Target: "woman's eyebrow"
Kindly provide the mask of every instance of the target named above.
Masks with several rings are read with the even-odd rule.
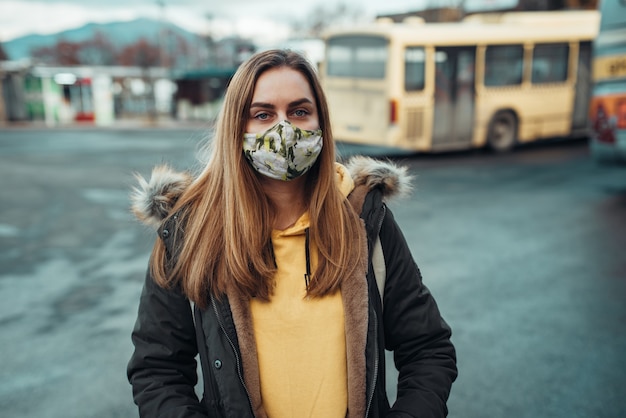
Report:
[[[309,99],[307,98],[303,98],[291,102],[289,105],[290,108],[298,106],[304,104],[311,104],[312,106],[313,102]]]
[[[260,102],[254,102],[250,105],[250,109],[260,108],[261,109],[275,110],[276,106],[272,103]],[[305,104],[313,105],[313,103],[310,99],[306,98],[302,98],[289,103],[288,108],[291,109],[298,106]]]
[[[259,102],[255,102],[250,105],[250,108],[254,108],[256,107],[268,109],[275,109],[275,105],[271,104],[272,103]]]

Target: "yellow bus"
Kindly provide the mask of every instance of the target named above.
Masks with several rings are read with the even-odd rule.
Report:
[[[592,156],[599,161],[626,161],[626,0],[601,0],[600,6],[601,18],[600,31],[593,45],[593,95],[590,110],[590,116],[592,127],[592,131],[590,143]]]
[[[507,151],[519,143],[527,143],[545,137],[587,136],[591,77],[591,45],[599,27],[599,13],[595,10],[578,11],[516,12],[471,15],[457,23],[426,23],[417,17],[400,23],[380,20],[364,26],[334,29],[325,34],[325,57],[320,69],[329,104],[335,138],[340,141],[399,148],[420,152],[460,150],[487,146],[496,151]]]

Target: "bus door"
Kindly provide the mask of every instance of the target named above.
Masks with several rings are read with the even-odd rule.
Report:
[[[438,47],[435,51],[435,78],[434,101],[434,115],[432,144],[433,150],[442,149],[467,148],[471,145],[473,128],[475,91],[475,47]]]
[[[588,116],[589,104],[591,97],[591,55],[592,51],[590,42],[581,42],[579,46],[579,50],[576,80],[575,97],[572,121],[571,131],[573,135],[582,134],[589,134],[588,130]]]

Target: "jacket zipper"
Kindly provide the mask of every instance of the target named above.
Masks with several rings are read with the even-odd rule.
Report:
[[[382,212],[378,220],[376,232],[376,236],[378,236],[382,227],[382,223],[383,223],[386,212],[386,207],[384,204],[382,207]]]
[[[378,328],[377,315],[375,310],[373,310],[374,318],[374,350],[375,354],[374,367],[374,374],[373,379],[371,383],[371,387],[365,415],[366,418],[368,417],[370,412],[371,406],[373,400],[376,383],[378,378],[379,359],[378,334]],[[375,237],[379,235],[386,212],[386,207],[384,204],[382,207],[382,212],[378,219],[376,226],[376,233]]]
[[[222,331],[226,337],[235,355],[236,360],[237,372],[241,383],[246,393],[247,398],[249,403],[250,410],[253,411],[251,397],[243,378],[241,370],[241,363],[238,351],[236,349],[234,343],[226,331],[223,322],[222,318],[219,313],[214,299],[211,294],[211,302],[219,325]]]
[[[378,338],[377,334],[378,334],[377,314],[373,309],[374,317],[374,352],[375,356],[374,363],[374,373],[370,388],[370,392],[366,410],[365,417],[368,418],[370,410],[374,395],[374,391],[378,377],[379,359],[379,355]]]

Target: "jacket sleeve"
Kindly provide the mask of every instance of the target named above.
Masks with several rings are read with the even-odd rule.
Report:
[[[197,381],[197,369],[195,357],[197,353],[194,325],[189,301],[182,293],[175,289],[163,289],[157,285],[148,272],[141,295],[137,318],[132,335],[134,351],[128,364],[127,373],[129,381],[132,385],[134,401],[138,405],[140,416],[153,418],[160,417],[185,418],[206,417],[207,413],[198,400],[194,388]]]
[[[422,281],[421,275],[403,235],[389,210],[387,210],[380,233],[387,273],[383,297],[384,305],[383,315],[386,349],[393,351],[395,365],[399,372],[397,391],[397,398],[388,416],[399,417],[437,418],[447,416],[447,408],[446,404],[452,384],[457,375],[456,358],[455,349],[450,340],[451,330],[441,316],[435,300]]]

